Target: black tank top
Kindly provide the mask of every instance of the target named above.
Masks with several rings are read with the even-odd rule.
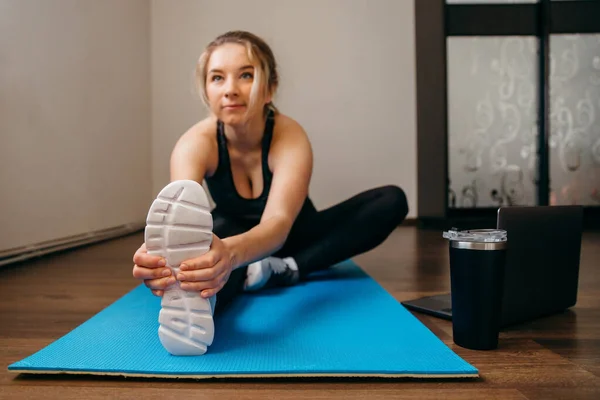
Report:
[[[273,176],[269,168],[268,161],[269,152],[272,139],[275,120],[274,112],[270,110],[267,116],[262,142],[261,166],[263,181],[263,190],[257,198],[244,198],[238,193],[234,183],[227,144],[227,140],[224,131],[223,122],[217,121],[218,164],[215,173],[210,177],[205,177],[212,198],[216,205],[215,212],[225,216],[247,220],[258,223],[265,209],[271,186]],[[315,212],[316,210],[311,200],[306,198],[300,214]]]
[[[274,119],[273,113],[271,111],[267,117],[262,142],[262,153],[261,158],[263,182],[263,189],[261,194],[256,198],[247,199],[239,195],[235,186],[231,169],[229,154],[227,146],[227,139],[224,132],[223,122],[219,121],[217,123],[218,163],[215,173],[210,177],[206,177],[206,181],[211,195],[216,205],[216,211],[229,216],[240,218],[260,219],[266,205],[267,200],[272,180],[272,175],[268,165],[268,156],[273,133]]]
[[[210,177],[205,177],[212,198],[217,207],[214,211],[224,216],[248,220],[258,223],[265,209],[271,186],[273,176],[268,164],[268,157],[274,129],[275,117],[273,111],[269,110],[266,121],[262,142],[261,166],[263,181],[263,190],[257,198],[244,198],[238,193],[234,183],[227,144],[227,140],[224,131],[223,122],[217,121],[218,164],[215,173]],[[300,214],[317,212],[311,200],[306,198]]]

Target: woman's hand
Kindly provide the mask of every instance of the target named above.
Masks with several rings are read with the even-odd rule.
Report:
[[[151,289],[152,293],[157,296],[163,296],[165,288],[175,283],[175,278],[171,276],[171,270],[166,266],[166,260],[161,257],[148,254],[145,243],[135,252],[133,259],[135,264],[133,268],[133,276],[139,279],[143,279],[146,286]]]
[[[201,291],[201,296],[205,298],[211,297],[221,290],[228,280],[232,270],[232,258],[229,250],[223,241],[213,234],[213,238],[210,250],[206,253],[199,257],[185,261],[180,265],[180,272],[176,277],[182,289],[188,291]]]

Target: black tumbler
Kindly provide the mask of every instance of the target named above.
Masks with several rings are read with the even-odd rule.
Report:
[[[497,348],[501,322],[505,264],[507,247],[506,231],[498,230],[471,230],[469,231],[453,231],[445,232],[443,236],[450,240],[449,245],[453,336],[454,343],[465,348],[477,350],[492,350]]]

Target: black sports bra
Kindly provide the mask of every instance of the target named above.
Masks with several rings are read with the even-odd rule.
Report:
[[[270,146],[272,139],[274,124],[274,113],[270,110],[266,120],[265,130],[263,135],[261,163],[262,165],[263,187],[262,193],[256,198],[245,198],[239,195],[235,186],[231,169],[229,154],[227,146],[227,139],[224,133],[223,122],[217,121],[218,163],[215,173],[210,177],[206,177],[206,181],[211,195],[216,204],[216,208],[220,213],[235,217],[257,219],[259,220],[265,208],[272,181],[272,175],[268,165],[268,158]]]

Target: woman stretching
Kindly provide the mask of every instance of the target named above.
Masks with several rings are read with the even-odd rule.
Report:
[[[394,185],[371,189],[325,210],[317,211],[308,196],[313,160],[312,150],[306,133],[296,121],[278,111],[272,101],[279,84],[276,61],[269,46],[257,36],[242,30],[223,34],[210,43],[198,61],[196,75],[200,93],[211,115],[190,128],[178,141],[172,153],[170,166],[171,182],[159,194],[148,214],[145,242],[134,254],[133,276],[142,280],[154,295],[162,297],[159,336],[164,347],[173,355],[203,354],[212,342],[214,334],[213,315],[230,301],[239,292],[294,285],[312,273],[372,249],[382,243],[407,215],[408,205],[404,191]],[[216,206],[211,212],[201,183],[205,180]]]

